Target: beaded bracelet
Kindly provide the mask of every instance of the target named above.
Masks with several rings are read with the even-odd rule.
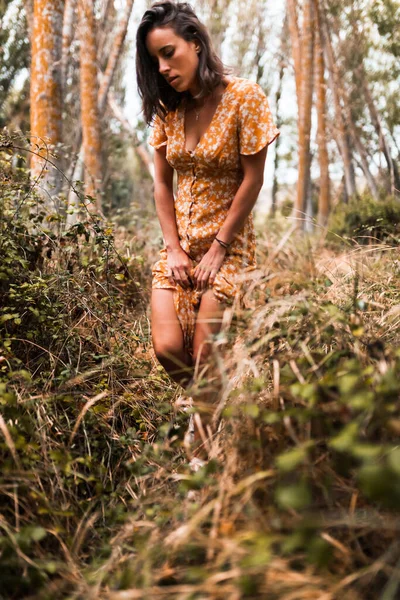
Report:
[[[216,237],[215,236],[215,240],[222,246],[226,249],[229,248],[229,244],[221,240],[220,240]]]

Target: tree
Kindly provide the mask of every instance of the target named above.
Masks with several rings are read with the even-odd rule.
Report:
[[[282,123],[281,116],[281,99],[284,75],[287,66],[288,56],[287,40],[288,36],[288,22],[287,11],[282,29],[280,44],[279,61],[279,69],[278,84],[275,96],[276,124],[277,128],[280,129]],[[273,182],[271,198],[271,216],[275,215],[277,205],[278,181],[279,153],[279,149],[281,141],[281,136],[279,136],[275,143],[275,154],[274,161]]]
[[[47,197],[53,198],[60,191],[62,179],[57,170],[45,162],[50,158],[49,152],[57,146],[62,140],[61,111],[61,61],[63,8],[64,0],[54,0],[50,3],[45,0],[35,0],[32,35],[31,84],[30,92],[31,114],[31,133],[32,141],[37,143],[37,152],[32,155],[31,164],[32,177],[36,179],[43,173],[42,189]]]
[[[314,2],[316,30],[315,39],[315,75],[316,97],[316,104],[318,119],[318,128],[317,135],[320,176],[319,187],[318,212],[317,221],[319,225],[325,227],[328,220],[330,209],[330,189],[329,166],[329,159],[327,145],[326,108],[326,97],[325,64],[321,38],[321,31],[319,9],[319,2],[316,0]]]
[[[321,38],[324,49],[324,54],[328,70],[329,78],[329,83],[334,105],[335,123],[334,133],[340,154],[343,160],[346,197],[347,199],[357,194],[352,152],[341,104],[339,91],[340,85],[340,79],[337,64],[332,45],[324,4],[322,0],[320,7],[320,29],[322,33]]]
[[[77,0],[65,0],[62,37],[62,67],[61,69],[62,73],[61,77],[63,90],[66,86],[66,82],[70,48],[74,35],[74,27],[76,20],[76,16]]]
[[[0,19],[0,128],[9,125],[14,116],[14,112],[12,108],[20,104],[20,99],[14,93],[13,87],[16,79],[21,72],[28,67],[29,61],[29,43],[27,33],[27,23],[25,18],[23,6],[18,6],[15,16],[11,25],[5,23],[6,19],[7,9],[12,8],[13,4],[10,0],[3,1],[2,12]],[[22,94],[25,95],[25,89]]]
[[[131,14],[133,8],[134,0],[127,0],[123,15],[118,25],[114,38],[109,58],[107,64],[106,69],[101,82],[99,93],[99,99],[98,101],[100,114],[104,113],[107,100],[107,95],[110,88],[115,71],[118,63],[125,39]]]
[[[98,89],[97,54],[95,24],[93,0],[79,0],[78,4],[80,43],[80,86],[83,150],[85,161],[85,193],[95,198],[96,202],[94,206],[97,210],[101,210],[101,200],[100,196],[102,175],[101,152],[101,141],[98,99],[99,94]]]
[[[299,225],[306,226],[306,219],[302,218],[306,214],[310,185],[310,173],[311,161],[310,144],[313,94],[313,67],[314,45],[314,13],[312,0],[304,0],[303,10],[302,27],[300,32],[298,19],[297,0],[288,0],[288,8],[289,28],[291,39],[295,71],[296,89],[298,100],[298,130],[299,162],[296,199],[294,206],[294,216],[300,218]]]

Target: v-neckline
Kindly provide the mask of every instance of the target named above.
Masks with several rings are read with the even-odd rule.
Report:
[[[205,131],[203,133],[194,149],[192,150],[187,149],[186,144],[185,115],[186,117],[186,103],[184,104],[182,116],[182,126],[183,144],[185,152],[191,155],[195,153],[201,144],[204,140],[212,125],[220,109],[227,92],[230,86],[233,82],[233,78],[231,78],[224,90],[214,112],[211,120]]]

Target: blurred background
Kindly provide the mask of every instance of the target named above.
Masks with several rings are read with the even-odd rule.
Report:
[[[209,28],[215,47],[226,65],[231,66],[235,75],[258,81],[268,96],[281,136],[270,149],[266,167],[265,185],[255,209],[261,224],[278,209],[298,220],[300,226],[311,231],[315,225],[325,225],[335,206],[357,199],[371,207],[377,201],[399,197],[400,105],[399,95],[400,9],[396,0],[292,0],[273,2],[266,0],[193,0],[192,5]],[[80,14],[77,0],[56,1],[49,3],[30,0],[1,0],[0,92],[0,127],[10,132],[20,131],[34,143],[44,140],[59,152],[59,166],[68,179],[51,182],[51,199],[63,192],[67,200],[53,204],[56,210],[67,211],[69,224],[76,222],[79,214],[77,198],[68,181],[85,181],[85,192],[96,199],[93,205],[104,214],[140,212],[151,208],[152,166],[151,150],[147,143],[149,130],[143,121],[136,87],[135,64],[135,33],[142,14],[150,3],[145,0],[84,0]],[[34,175],[40,173],[44,162],[39,157],[25,154]]]

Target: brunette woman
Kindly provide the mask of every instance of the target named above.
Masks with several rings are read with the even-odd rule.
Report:
[[[153,265],[151,312],[152,336],[155,353],[159,361],[176,382],[185,386],[192,376],[195,366],[202,367],[209,357],[212,338],[220,329],[224,310],[239,291],[238,276],[255,268],[255,237],[251,212],[263,184],[263,175],[268,146],[280,134],[272,120],[267,98],[259,85],[249,80],[230,75],[213,49],[208,32],[188,3],[163,1],[154,3],[144,14],[137,32],[137,80],[146,122],[154,124],[149,142],[154,147],[155,181],[154,196],[164,241],[159,260]],[[174,169],[177,173],[177,190],[175,196],[173,189]]]

